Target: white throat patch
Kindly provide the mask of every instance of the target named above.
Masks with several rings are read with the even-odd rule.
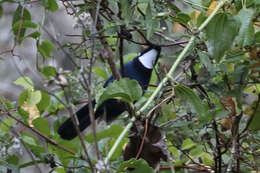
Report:
[[[146,68],[151,69],[152,69],[156,60],[157,54],[158,56],[158,51],[156,49],[152,49],[150,50],[142,55],[142,56],[139,57],[139,60]]]

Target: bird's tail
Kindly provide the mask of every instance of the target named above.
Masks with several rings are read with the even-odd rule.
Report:
[[[67,140],[71,140],[77,136],[77,133],[71,118],[69,118],[59,127],[58,132],[58,133],[61,137],[62,138]],[[79,111],[77,111],[76,115],[79,121],[79,127],[80,131],[82,131],[88,127],[91,123],[89,113],[89,108],[87,103],[86,105],[82,107]],[[94,99],[92,102],[93,107],[94,107],[96,103]],[[95,118],[97,118],[96,115]]]

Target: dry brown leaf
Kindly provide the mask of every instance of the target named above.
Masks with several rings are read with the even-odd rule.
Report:
[[[25,102],[21,107],[23,110],[29,113],[29,124],[32,128],[33,126],[32,121],[40,116],[40,113],[36,105],[30,106],[27,105],[27,102]]]

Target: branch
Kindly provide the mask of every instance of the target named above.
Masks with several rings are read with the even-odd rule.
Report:
[[[31,127],[16,117],[14,116],[9,112],[0,112],[0,114],[5,114],[9,116],[11,118],[15,120],[21,124],[25,127],[29,129],[44,139],[49,143],[69,153],[73,155],[75,155],[77,154],[73,151],[58,143],[44,134],[37,130],[36,128],[32,127]]]

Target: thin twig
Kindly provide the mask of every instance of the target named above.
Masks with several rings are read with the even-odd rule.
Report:
[[[32,127],[31,127],[19,119],[15,116],[14,116],[9,112],[4,112],[4,113],[5,114],[9,116],[11,118],[15,120],[21,124],[25,127],[32,131],[44,139],[49,143],[69,153],[73,155],[77,154],[73,151],[58,143],[52,139],[50,138],[46,135],[37,130],[36,128]],[[0,112],[0,114],[4,114],[3,113],[3,112]]]
[[[79,137],[81,144],[81,145],[86,156],[86,160],[89,164],[92,171],[93,172],[94,172],[94,168],[90,158],[87,150],[86,147],[84,140],[84,139],[81,133],[77,122],[79,122],[76,115],[73,112],[73,110],[71,104],[69,104],[70,102],[67,92],[66,92],[64,87],[62,87],[64,92],[64,94],[67,104],[68,104],[70,105],[66,106],[67,110],[68,110],[72,121],[75,129],[77,133],[78,138]]]
[[[142,139],[141,144],[139,148],[138,152],[135,158],[137,159],[135,160],[139,159],[141,153],[143,148],[145,139],[147,134],[148,128],[148,119],[146,119],[145,124],[145,129],[144,134]]]

